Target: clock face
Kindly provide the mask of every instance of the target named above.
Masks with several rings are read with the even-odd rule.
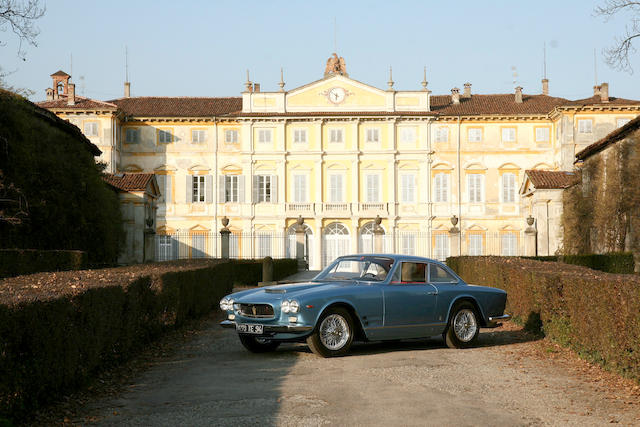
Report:
[[[344,89],[339,87],[335,87],[335,88],[330,89],[327,95],[330,102],[337,104],[343,102],[346,96],[346,92]]]

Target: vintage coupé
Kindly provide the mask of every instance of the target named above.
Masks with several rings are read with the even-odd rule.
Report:
[[[400,255],[371,254],[339,257],[309,282],[271,286],[246,290],[228,295],[220,301],[220,308],[228,314],[221,326],[235,329],[243,345],[251,352],[273,351],[281,342],[306,341],[313,352],[324,358],[346,354],[354,340],[376,341],[423,338],[441,334],[449,347],[462,348],[472,346],[478,337],[480,327],[497,327],[499,321],[511,318],[504,311],[507,295],[505,291],[488,287],[469,285],[445,265],[432,259]]]

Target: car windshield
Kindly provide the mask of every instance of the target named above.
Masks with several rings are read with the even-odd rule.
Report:
[[[349,257],[341,258],[329,266],[318,275],[314,280],[326,281],[347,280],[384,281],[393,264],[393,260],[389,258],[360,256],[361,257]]]

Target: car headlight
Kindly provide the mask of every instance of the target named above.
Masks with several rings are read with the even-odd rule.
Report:
[[[289,313],[290,311],[290,302],[287,300],[283,300],[281,304],[281,311],[285,313]]]
[[[298,312],[300,307],[298,302],[294,300],[291,300],[289,304],[289,308],[291,313],[296,313]]]
[[[224,311],[229,311],[233,310],[233,303],[234,303],[233,299],[223,298],[220,302],[220,308]]]

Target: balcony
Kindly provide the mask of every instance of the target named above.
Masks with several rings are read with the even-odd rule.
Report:
[[[302,215],[304,216],[315,215],[315,203],[286,203],[286,213],[288,216],[295,215]]]
[[[352,211],[350,203],[323,203],[323,214],[332,216],[337,217],[348,217],[352,216]]]
[[[388,216],[388,203],[378,203],[368,202],[366,203],[359,203],[359,209],[360,215],[364,215],[369,216],[373,215]]]

